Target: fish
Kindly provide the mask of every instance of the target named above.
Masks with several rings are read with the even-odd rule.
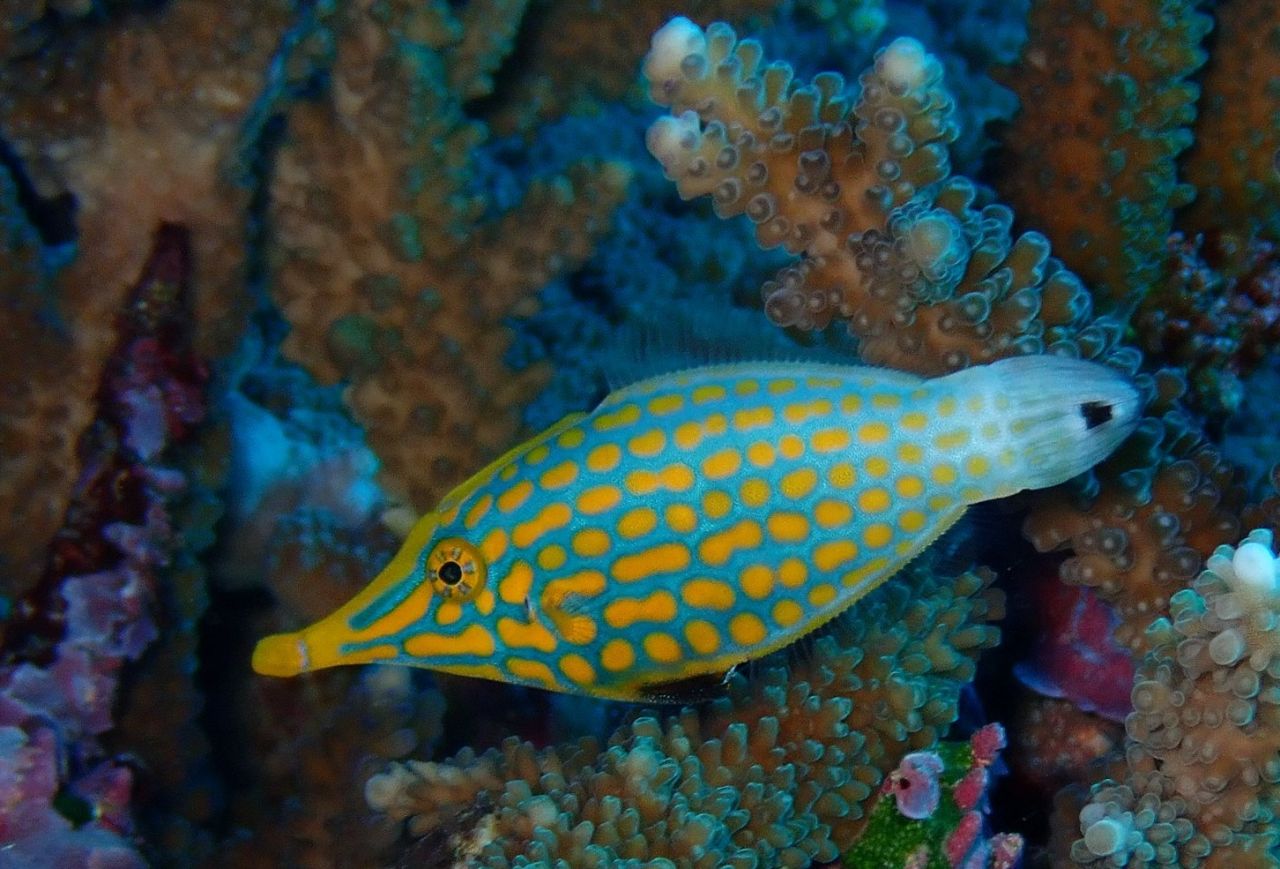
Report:
[[[417,522],[389,564],[352,600],[309,627],[260,639],[251,665],[258,674],[283,677],[340,665],[383,662],[623,701],[674,700],[685,686],[713,683],[735,667],[789,645],[834,618],[895,574],[959,520],[970,505],[1068,481],[1104,459],[1136,428],[1143,402],[1127,377],[1101,364],[1051,356],[1022,356],[927,379],[887,369],[813,362],[777,361],[709,364],[652,376],[614,390],[591,412],[572,414],[475,473]]]

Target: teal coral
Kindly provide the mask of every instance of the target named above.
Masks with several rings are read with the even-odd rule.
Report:
[[[479,842],[474,865],[505,867],[536,861],[583,867],[618,865],[616,861],[666,860],[676,867],[808,866],[811,860],[832,860],[859,835],[877,785],[905,752],[932,747],[955,718],[960,686],[972,678],[977,654],[997,643],[998,632],[986,622],[1002,615],[1002,597],[988,588],[993,575],[979,571],[945,580],[923,564],[858,604],[833,633],[816,641],[806,660],[769,659],[748,679],[735,674],[724,699],[668,718],[641,717],[617,730],[603,750],[591,740],[541,751],[514,738],[479,758],[467,750],[448,762],[399,764],[370,780],[366,791],[372,805],[396,819],[407,819],[411,836],[465,827],[457,842]],[[439,843],[438,860],[457,852],[458,844]]]

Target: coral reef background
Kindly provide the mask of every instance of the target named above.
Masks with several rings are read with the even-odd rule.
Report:
[[[1280,766],[1276,562],[1280,472],[1280,4],[1271,0],[725,0],[59,0],[5,0],[0,10],[0,542],[0,866],[543,866],[1074,865],[1280,866]],[[735,673],[724,696],[696,707],[648,709],[377,666],[276,682],[248,671],[253,639],[317,619],[364,585],[417,513],[523,435],[596,402],[606,391],[602,363],[622,332],[672,323],[747,353],[765,343],[932,375],[1013,354],[1049,352],[1095,359],[1133,375],[1148,405],[1140,430],[1105,464],[1067,486],[998,504],[815,639]],[[645,54],[673,14],[695,22],[662,31],[680,48]]]

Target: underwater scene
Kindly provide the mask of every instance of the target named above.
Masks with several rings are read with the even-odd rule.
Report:
[[[0,869],[174,867],[547,867],[551,869],[1012,869],[1016,867],[1280,867],[1280,71],[1280,0],[3,0],[0,20]]]

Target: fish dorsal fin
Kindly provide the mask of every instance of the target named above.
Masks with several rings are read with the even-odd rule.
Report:
[[[611,349],[601,361],[611,394],[652,377],[705,366],[758,362],[811,362],[849,366],[858,364],[853,343],[839,335],[808,335],[812,343],[802,344],[769,322],[761,312],[739,309],[729,309],[712,318],[695,319],[682,309],[655,314],[627,325],[620,330]]]

